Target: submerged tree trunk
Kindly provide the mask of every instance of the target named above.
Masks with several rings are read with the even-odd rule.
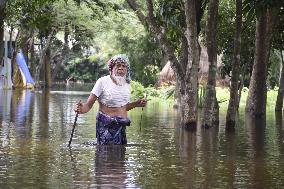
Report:
[[[51,88],[50,87],[52,86],[51,73],[51,65],[50,67],[51,59],[51,50],[48,48],[46,51],[46,53],[44,59],[44,65],[45,81],[45,87]]]
[[[242,90],[239,83],[240,81],[239,75],[240,73],[240,61],[241,41],[242,20],[242,0],[236,0],[236,30],[234,42],[234,51],[232,69],[232,74],[230,90],[230,98],[227,111],[226,120],[226,128],[227,130],[234,129],[236,122],[236,118],[237,112],[239,105],[240,93],[241,92],[237,90]]]
[[[205,92],[205,96],[203,109],[202,114],[202,120],[201,124],[203,127],[208,128],[214,126],[215,124],[219,122],[218,115],[216,115],[219,109],[217,100],[216,95],[216,82],[217,60],[217,42],[216,38],[217,28],[217,23],[218,7],[219,1],[217,0],[210,0],[209,3],[209,8],[207,26],[206,37],[207,49],[209,66],[209,70],[207,83]]]
[[[283,55],[284,51],[281,51],[281,55],[282,67],[281,71],[280,82],[278,92],[277,98],[276,102],[275,111],[282,111],[283,107],[283,103],[284,91],[284,62]]]
[[[30,53],[30,71],[33,78],[35,75],[36,68],[35,66],[36,60],[35,56],[34,39],[35,39],[33,34],[30,44],[31,44],[30,47],[30,51],[29,49]]]
[[[197,124],[198,83],[198,70],[200,51],[198,40],[196,19],[195,0],[186,1],[187,23],[188,24],[187,29],[186,37],[189,45],[188,58],[188,62],[181,62],[184,60],[178,60],[175,54],[175,52],[166,36],[162,31],[162,28],[156,23],[153,12],[153,4],[152,0],[147,0],[147,5],[148,13],[147,18],[144,14],[135,0],[127,0],[130,7],[134,10],[137,15],[139,19],[144,25],[149,27],[152,33],[159,43],[171,63],[171,66],[174,70],[176,74],[177,80],[180,85],[179,91],[180,95],[180,107],[182,113],[183,125],[189,128],[195,128]]]
[[[198,70],[200,59],[200,48],[198,40],[197,22],[196,9],[196,0],[186,0],[185,3],[186,28],[186,36],[188,43],[188,60],[186,68],[185,79],[183,80],[184,92],[181,96],[181,100],[183,120],[185,127],[189,129],[196,128],[197,124],[198,114]]]
[[[266,84],[267,72],[267,65],[269,58],[269,53],[271,44],[272,32],[274,20],[274,16],[273,12],[269,9],[265,10],[257,19],[256,24],[256,33],[254,61],[252,76],[250,82],[249,91],[247,100],[246,105],[246,110],[251,116],[256,117],[263,117],[266,113],[266,108],[267,88]]]

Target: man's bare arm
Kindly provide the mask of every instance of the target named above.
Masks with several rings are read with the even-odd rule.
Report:
[[[79,112],[79,114],[83,114],[88,112],[90,110],[97,99],[97,96],[93,95],[95,94],[90,94],[86,102],[84,103],[81,102],[81,101],[78,103],[77,103],[75,108],[73,109],[77,112]]]
[[[145,107],[147,103],[147,100],[145,99],[139,99],[139,100],[132,102],[128,103],[126,106],[126,111],[128,111],[134,108],[139,107]]]

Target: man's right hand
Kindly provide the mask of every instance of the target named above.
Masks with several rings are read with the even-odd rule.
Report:
[[[82,111],[83,103],[81,101],[81,100],[77,103],[76,104],[73,109],[74,109],[74,111],[80,114],[82,113]]]

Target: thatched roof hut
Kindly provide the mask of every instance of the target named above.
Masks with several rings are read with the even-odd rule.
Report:
[[[170,85],[175,84],[175,74],[173,70],[170,65],[170,63],[168,60],[167,62],[161,71],[159,75],[159,77],[156,83],[156,87],[159,87],[163,85]],[[199,69],[199,79],[203,80],[201,81],[202,83],[204,79],[207,78],[207,75],[209,67],[208,57],[206,48],[203,46],[201,46],[201,51]],[[221,66],[222,62],[221,61],[221,56],[218,56],[217,59],[217,69],[218,71]]]
[[[161,71],[159,75],[159,77],[157,81],[155,86],[158,87],[162,86],[163,85],[173,85],[175,82],[175,73],[171,67],[170,62],[171,61],[167,61],[167,62]]]

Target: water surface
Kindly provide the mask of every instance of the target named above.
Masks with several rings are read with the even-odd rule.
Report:
[[[227,133],[224,128],[225,111],[220,111],[220,126],[206,130],[199,128],[195,131],[185,131],[180,125],[178,112],[172,108],[172,103],[150,101],[146,108],[137,108],[129,112],[129,116],[132,121],[131,126],[127,128],[128,146],[99,146],[89,145],[95,142],[95,118],[97,110],[97,105],[87,114],[79,116],[72,143],[71,150],[67,146],[75,116],[72,110],[74,103],[81,99],[87,99],[89,92],[75,91],[59,91],[55,90],[47,91],[11,90],[0,90],[0,188],[114,188],[252,188],[284,188],[284,135],[282,114],[275,115],[274,111],[268,111],[266,120],[253,121],[241,113],[238,127],[234,133]]]

